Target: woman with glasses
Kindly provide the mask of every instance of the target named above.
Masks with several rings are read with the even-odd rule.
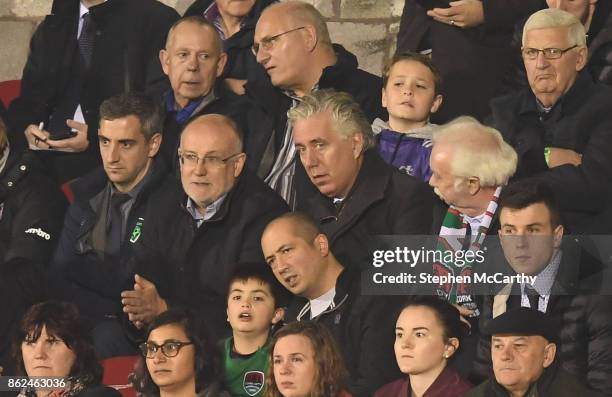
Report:
[[[30,377],[30,382],[24,386],[18,397],[40,397],[45,396],[60,397],[118,397],[122,396],[116,390],[101,385],[103,370],[95,357],[94,348],[89,334],[83,325],[75,305],[68,303],[47,302],[34,305],[26,313],[21,322],[14,340],[13,348],[18,374]]]
[[[394,348],[397,362],[400,369],[406,376],[384,386],[375,393],[374,397],[456,397],[462,395],[471,388],[471,384],[459,376],[455,371],[448,367],[448,362],[459,349],[460,341],[466,330],[467,326],[461,321],[459,312],[453,305],[435,296],[421,296],[412,298],[401,310],[396,323],[396,332]]]
[[[352,396],[343,390],[347,373],[338,347],[332,335],[325,326],[316,322],[303,321],[292,323],[283,327],[275,334],[270,347],[270,364],[264,397],[350,397]]]
[[[221,360],[213,341],[202,319],[185,310],[172,309],[161,314],[153,320],[148,329],[146,341],[139,346],[143,357],[138,366],[133,381],[134,386],[141,396],[148,397],[158,396],[163,397],[228,397],[229,395],[221,390],[218,380],[221,372]]]

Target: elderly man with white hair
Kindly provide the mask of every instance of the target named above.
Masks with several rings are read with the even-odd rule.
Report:
[[[606,86],[593,83],[591,76],[584,70],[588,57],[585,29],[582,23],[570,13],[557,9],[546,9],[534,13],[525,24],[522,40],[522,55],[529,84],[528,89],[495,99],[491,102],[493,126],[503,134],[504,138],[518,152],[519,160],[516,177],[538,176],[545,180],[553,190],[560,206],[563,221],[571,234],[610,232],[610,224],[602,215],[612,213],[611,204],[612,190],[609,183],[612,178],[612,89]]]

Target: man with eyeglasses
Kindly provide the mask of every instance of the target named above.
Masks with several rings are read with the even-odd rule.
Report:
[[[243,150],[242,135],[234,122],[225,115],[202,115],[189,122],[182,133],[178,151],[181,181],[168,183],[152,205],[148,223],[140,240],[134,265],[134,288],[122,293],[124,310],[136,328],[141,328],[160,313],[173,306],[191,307],[207,319],[217,338],[229,335],[226,311],[225,279],[236,263],[263,261],[263,255],[259,243],[264,226],[272,219],[288,210],[282,199],[245,167],[246,156]]]
[[[534,176],[542,178],[553,190],[560,207],[564,223],[572,234],[583,232],[601,233],[610,231],[609,221],[597,226],[593,223],[606,212],[610,214],[612,167],[612,90],[606,86],[593,83],[588,71],[584,70],[588,57],[584,26],[574,15],[558,9],[546,9],[534,13],[525,24],[522,40],[522,56],[530,88],[491,101],[493,126],[503,134],[505,140],[513,146],[520,158],[515,178]]]
[[[298,1],[288,1],[268,6],[262,14],[256,26],[253,48],[257,61],[268,73],[259,79],[250,79],[246,86],[246,93],[264,113],[258,120],[249,120],[249,124],[259,125],[261,133],[248,141],[247,150],[254,165],[258,166],[257,173],[293,207],[295,203],[296,189],[307,179],[300,165],[296,163],[296,153],[291,132],[292,127],[287,121],[286,112],[300,102],[302,97],[313,90],[331,88],[351,94],[362,108],[370,123],[376,118],[386,119],[381,104],[382,83],[380,78],[358,68],[356,57],[339,45],[332,44],[326,24],[321,14],[312,5]],[[293,180],[297,172],[300,177],[298,182]]]

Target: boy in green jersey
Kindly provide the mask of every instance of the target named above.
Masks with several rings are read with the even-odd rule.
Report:
[[[233,336],[223,341],[223,354],[225,371],[224,378],[225,387],[233,397],[241,397],[262,396],[265,384],[265,375],[268,369],[268,353],[272,327],[283,319],[284,311],[280,304],[283,288],[278,282],[266,263],[240,264],[229,279],[228,288],[227,313]]]

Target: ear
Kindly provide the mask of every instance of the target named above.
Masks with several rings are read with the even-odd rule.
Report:
[[[564,233],[564,229],[563,225],[559,225],[554,229],[553,234],[554,248],[559,248],[562,242],[563,235]]]
[[[216,77],[218,77],[223,73],[227,60],[227,55],[224,51],[223,53],[221,53],[217,62],[217,64]]]
[[[159,58],[162,69],[165,74],[168,75],[169,53],[165,49],[161,49],[159,53]]]
[[[443,96],[440,94],[439,94],[435,96],[434,100],[430,109],[430,113],[434,113],[437,112],[443,101]]]
[[[316,48],[318,41],[318,36],[315,28],[311,25],[306,25],[303,30],[304,43],[306,48],[308,52],[312,52]]]
[[[474,195],[478,193],[481,190],[479,178],[477,177],[472,176],[467,179],[467,188],[470,195]]]
[[[234,177],[238,177],[241,173],[244,167],[244,166],[246,159],[246,154],[244,153],[239,154],[234,162]]]
[[[387,108],[387,97],[385,88],[383,86],[381,96],[382,102],[382,106],[385,108]]]
[[[576,61],[576,71],[581,71],[586,65],[588,58],[588,51],[587,47],[580,47],[578,51],[578,55]]]
[[[149,146],[148,157],[152,158],[153,157],[158,153],[162,140],[162,136],[160,133],[156,133],[149,139],[148,146]]]
[[[448,359],[449,358],[458,350],[460,342],[459,342],[458,338],[449,338],[446,344],[444,353],[444,357]]]
[[[364,143],[362,134],[355,132],[351,137],[353,156],[356,159],[362,155]]]
[[[543,367],[546,368],[550,366],[554,360],[556,353],[556,344],[552,343],[550,343],[545,346],[544,351],[544,356]]]
[[[284,318],[285,312],[284,308],[280,307],[278,308],[276,308],[274,312],[274,315],[271,321],[271,324],[274,325],[283,320]]]
[[[316,248],[318,249],[322,256],[326,257],[329,253],[329,241],[326,235],[325,235],[321,233],[316,236],[314,241],[315,247]]]

